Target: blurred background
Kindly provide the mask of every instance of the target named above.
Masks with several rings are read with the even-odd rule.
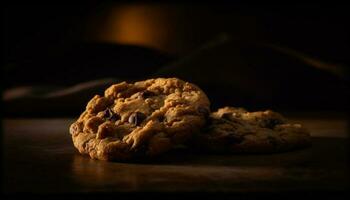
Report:
[[[102,3],[98,1],[87,1],[77,5],[50,5],[46,4],[26,5],[4,5],[3,10],[3,53],[4,61],[2,65],[3,107],[5,117],[32,117],[67,116],[76,117],[83,111],[88,100],[112,84],[121,81],[134,81],[157,77],[177,77],[197,84],[207,93],[212,103],[212,110],[225,105],[244,107],[251,110],[271,108],[282,112],[326,111],[340,112],[348,109],[349,35],[347,28],[349,16],[346,6],[338,4],[331,5],[327,4],[253,5],[234,3],[204,3],[200,4],[190,3]]]

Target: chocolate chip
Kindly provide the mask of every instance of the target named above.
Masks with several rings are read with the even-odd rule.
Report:
[[[107,108],[103,113],[103,117],[106,118],[112,117],[111,116],[113,113],[110,108]]]
[[[115,113],[109,118],[111,121],[116,121],[120,119],[120,116]]]
[[[103,114],[105,115],[103,117],[108,120],[115,121],[116,121],[121,118],[120,117],[120,116],[112,111],[110,108],[107,108],[104,112]]]
[[[208,118],[210,114],[209,110],[206,108],[202,107],[198,107],[198,112],[203,115],[204,115],[205,118]]]
[[[225,113],[223,114],[222,114],[221,118],[230,120],[230,117],[233,115],[229,113]]]
[[[128,122],[132,124],[135,124],[137,126],[141,124],[144,119],[146,119],[146,115],[144,113],[138,112],[134,112],[136,113],[132,113],[129,117]]]
[[[159,122],[164,122],[166,118],[164,116],[160,116],[157,118]]]
[[[155,93],[154,93],[150,91],[146,90],[147,91],[142,91],[140,94],[141,97],[145,99],[151,97],[151,96],[155,96]]]

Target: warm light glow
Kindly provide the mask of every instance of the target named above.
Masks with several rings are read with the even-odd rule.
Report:
[[[166,25],[164,18],[165,17],[164,13],[157,7],[153,7],[145,5],[121,6],[111,9],[105,22],[100,31],[98,40],[108,42],[116,42],[124,44],[134,44],[158,48],[159,49],[165,49],[165,38],[167,34]]]

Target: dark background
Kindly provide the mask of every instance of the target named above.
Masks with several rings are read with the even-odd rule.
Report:
[[[1,113],[4,118],[2,124],[4,193],[20,191],[26,195],[40,193],[60,193],[64,191],[73,193],[82,192],[89,198],[95,195],[91,194],[94,190],[98,199],[109,194],[114,198],[152,195],[167,199],[178,199],[182,197],[226,197],[276,199],[295,199],[301,196],[322,199],[339,199],[348,195],[348,140],[344,138],[349,127],[342,115],[348,109],[349,55],[348,6],[334,1],[320,4],[286,4],[200,3],[119,3],[91,1],[84,1],[76,5],[66,4],[15,4],[2,6],[2,23],[3,61],[1,69],[3,95]],[[224,106],[243,106],[249,110],[274,109],[310,129],[314,146],[304,150],[281,154],[233,156],[229,155],[185,154],[166,155],[164,161],[139,165],[122,163],[95,162],[75,152],[68,131],[69,126],[85,108],[86,103],[96,94],[101,94],[109,85],[123,80],[132,81],[156,77],[170,77],[174,76],[198,84],[208,95],[212,104],[212,110]],[[167,191],[171,186],[177,193],[140,193],[154,190]],[[187,192],[182,196],[178,191],[200,191],[199,195]],[[126,188],[136,192],[119,193]],[[70,117],[61,119],[47,119],[47,117]],[[21,119],[39,117],[40,119]],[[230,167],[235,171],[226,171]],[[63,195],[56,195],[61,200]],[[212,192],[216,190],[229,192]]]
[[[32,5],[4,5],[3,10],[3,44],[4,60],[2,68],[5,116],[75,116],[84,109],[86,102],[97,92],[102,92],[111,82],[140,80],[159,76],[170,77],[175,76],[197,84],[207,93],[212,103],[212,110],[225,105],[248,107],[248,109],[262,109],[269,108],[285,111],[300,111],[319,110],[342,111],[348,109],[348,72],[349,68],[348,21],[347,6],[340,4],[295,4],[281,5],[277,4],[205,3],[200,4],[190,3],[100,3],[96,1],[89,1],[76,5],[61,4],[51,5],[40,4]],[[103,79],[102,84],[95,85],[70,93],[65,90],[79,83]],[[58,94],[48,95],[60,91],[64,91]],[[103,78],[112,78],[108,82]],[[8,97],[9,93],[17,95]]]

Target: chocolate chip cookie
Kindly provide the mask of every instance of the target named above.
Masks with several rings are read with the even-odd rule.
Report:
[[[206,95],[200,88],[193,84],[174,78],[158,78],[132,83],[123,82],[111,86],[106,90],[103,96],[97,95],[93,97],[87,105],[85,111],[80,115],[79,119],[70,126],[70,131],[74,145],[78,149],[81,154],[88,154],[91,158],[103,160],[125,160],[142,157],[155,156],[165,152],[174,146],[183,143],[193,136],[205,124],[210,112],[210,103]]]
[[[305,147],[311,145],[311,140],[309,132],[299,124],[292,124],[280,114],[270,110],[255,112],[249,112],[242,108],[224,107],[215,112],[211,113],[208,124],[205,128],[193,141],[195,146],[201,150],[206,150],[211,152],[228,153],[269,153],[286,151]]]

